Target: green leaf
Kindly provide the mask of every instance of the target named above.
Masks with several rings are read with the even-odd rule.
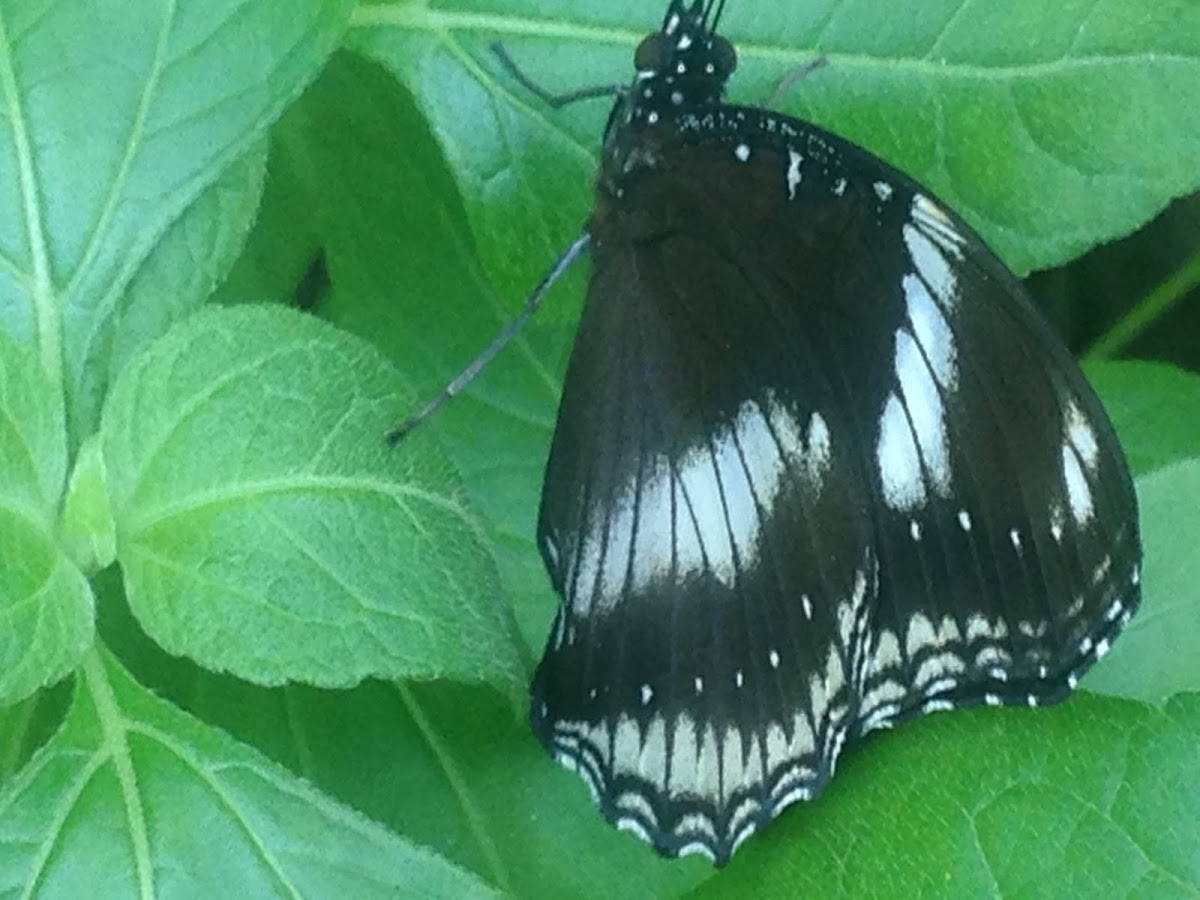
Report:
[[[118,552],[132,609],[145,629],[168,650],[261,684],[300,679],[323,685],[350,686],[366,676],[487,679],[506,687],[523,671],[515,653],[508,612],[497,592],[495,574],[453,477],[430,442],[418,436],[395,451],[382,438],[401,411],[393,371],[368,345],[310,317],[280,308],[249,306],[205,311],[178,327],[128,366],[114,387],[103,416],[104,454],[118,536]]]
[[[1135,361],[1089,363],[1084,367],[1089,379],[1101,397],[1116,429],[1132,471],[1136,473],[1148,472],[1176,461],[1200,457],[1200,416],[1180,413],[1187,410],[1200,410],[1200,375],[1163,363]]]
[[[494,895],[484,883],[422,847],[400,839],[351,810],[336,804],[266,758],[145,692],[110,656],[92,653],[85,660],[73,705],[62,729],[0,796],[0,894],[43,897],[122,896],[222,896],[234,889],[239,897],[307,896],[392,897],[400,895],[456,898]]]
[[[64,503],[59,530],[59,539],[65,550],[81,571],[92,575],[112,564],[116,557],[116,534],[110,506],[99,434],[94,434],[83,442],[77,457]]]
[[[815,802],[788,811],[762,835],[747,843],[727,868],[694,897],[850,897],[883,892],[922,897],[972,897],[1193,896],[1200,891],[1200,795],[1186,788],[1200,770],[1200,694],[1179,695],[1160,711],[1132,702],[1077,695],[1053,710],[972,710],[924,719],[873,739],[859,752],[846,756],[832,785]]]
[[[106,388],[138,350],[201,307],[238,257],[261,200],[267,160],[267,141],[261,138],[236,160],[169,227],[137,269],[113,312],[113,347],[107,362]]]
[[[1088,674],[1082,685],[1085,689],[1162,704],[1174,694],[1185,691],[1200,692],[1200,568],[1200,557],[1195,550],[1200,546],[1200,458],[1167,466],[1137,480],[1145,556],[1142,578],[1144,598],[1143,608],[1114,645],[1113,651]]]
[[[341,38],[353,0],[149,0],[111,5],[101,15],[90,0],[13,4],[0,21],[0,95],[6,126],[0,133],[0,306],[0,331],[36,347],[51,383],[66,396],[71,446],[93,429],[109,376],[125,355],[191,308],[221,273],[205,267],[227,267],[257,205],[264,133]],[[130,285],[143,271],[142,285]]]
[[[316,311],[377,344],[389,359],[396,360],[415,396],[426,398],[442,388],[495,334],[509,316],[510,300],[491,288],[467,237],[466,217],[442,157],[413,101],[382,68],[345,53],[335,58],[284,125],[278,145],[296,179],[311,218],[298,227],[315,233],[327,257],[333,283]],[[488,540],[501,572],[503,592],[511,601],[531,654],[541,649],[556,600],[533,542],[541,476],[552,431],[561,373],[574,328],[548,308],[483,372],[470,389],[423,424],[420,430],[436,434],[489,528]],[[578,311],[578,291],[572,299],[570,281],[554,294],[553,303]]]
[[[730,7],[721,28],[739,49],[740,67],[729,88],[732,101],[762,105],[788,72],[822,54],[829,64],[790,87],[781,107],[858,142],[917,178],[973,224],[1017,272],[1061,262],[1102,241],[1134,230],[1174,198],[1200,187],[1200,106],[1193,101],[1200,74],[1200,7],[1189,0],[1164,0],[1149,7],[1112,0],[1048,4],[1035,0],[1015,0],[1001,5],[942,0],[906,4],[904,15],[873,0],[813,0],[800,4]],[[547,263],[582,222],[606,110],[602,101],[555,112],[503,73],[487,46],[500,39],[533,80],[553,91],[630,81],[635,43],[659,25],[658,10],[630,0],[606,4],[515,0],[499,11],[487,0],[457,0],[451,3],[372,3],[358,9],[348,43],[391,67],[410,87],[429,117],[467,199],[475,234],[500,237],[484,254],[488,270],[504,278],[515,269],[527,285],[540,275],[509,260],[541,257]]]
[[[68,674],[93,640],[93,597],[84,576],[58,546],[55,529],[59,497],[65,477],[66,443],[61,398],[33,353],[0,331],[0,706],[13,703]]]

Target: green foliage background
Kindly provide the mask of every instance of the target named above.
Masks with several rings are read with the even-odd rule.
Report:
[[[472,389],[390,452],[380,437],[490,339],[586,219],[604,101],[550,111],[501,72],[487,46],[500,39],[538,82],[567,88],[626,79],[635,42],[660,21],[662,1],[466,0],[356,4],[349,0],[0,0],[0,896],[248,896],[726,896],[1197,896],[1200,892],[1200,322],[1193,309],[1200,268],[1200,9],[1193,0],[1004,2],[827,0],[731,5],[723,26],[741,52],[732,98],[761,104],[785,74],[821,51],[830,64],[791,88],[781,107],[848,136],[908,171],[968,218],[1031,286],[1081,356],[1120,431],[1137,478],[1146,547],[1144,611],[1070,702],[1048,710],[973,710],[912,723],[846,756],[824,796],[789,812],[718,873],[695,858],[668,862],[601,822],[578,779],[549,762],[524,725],[524,689],[555,606],[532,539],[541,474],[585,275],[580,266]]]

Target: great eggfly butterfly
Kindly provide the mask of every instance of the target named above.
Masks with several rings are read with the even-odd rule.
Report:
[[[1097,397],[1016,279],[963,221],[908,177],[846,139],[770,110],[724,104],[723,89],[737,62],[734,48],[715,31],[723,0],[672,1],[661,28],[638,46],[633,83],[619,93],[604,137],[594,210],[585,231],[526,305],[529,312],[567,263],[590,243],[593,270],[566,380],[545,478],[538,529],[538,543],[561,605],[532,686],[532,729],[556,758],[583,775],[605,817],[671,855],[700,851],[722,865],[744,839],[794,802],[820,793],[847,743],[918,714],[978,704],[1042,704],[1061,700],[1128,622],[1138,606],[1140,552],[1135,495],[1122,451]]]

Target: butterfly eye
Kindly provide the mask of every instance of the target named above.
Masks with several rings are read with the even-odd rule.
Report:
[[[662,31],[647,36],[639,45],[635,53],[634,64],[638,72],[659,72],[669,63],[674,44]]]

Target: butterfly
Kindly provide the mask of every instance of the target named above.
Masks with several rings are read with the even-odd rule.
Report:
[[[1078,367],[1014,276],[962,219],[909,177],[845,138],[768,109],[724,103],[724,89],[738,62],[734,46],[717,32],[724,0],[671,0],[662,25],[636,49],[634,79],[617,97],[604,134],[593,212],[583,232],[539,288],[529,309],[575,257],[589,250],[592,269],[545,475],[537,533],[538,547],[561,603],[531,687],[531,728],[554,757],[581,774],[605,817],[668,855],[701,853],[723,866],[742,842],[793,803],[816,796],[829,781],[842,751],[867,733],[925,713],[967,706],[1056,703],[1109,647],[1138,608],[1140,551],[1135,491],[1113,427]]]

